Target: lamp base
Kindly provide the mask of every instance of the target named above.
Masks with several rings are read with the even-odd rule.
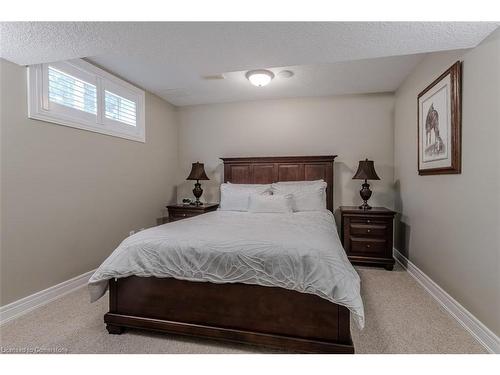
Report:
[[[201,202],[200,202],[199,198],[202,196],[203,190],[201,187],[201,185],[198,180],[197,181],[193,190],[193,195],[194,195],[196,199],[194,203],[195,206],[199,206],[204,204]]]
[[[363,201],[363,203],[359,208],[364,210],[368,210],[372,208],[372,207],[368,205],[367,201],[368,201],[372,194],[372,191],[370,190],[370,186],[367,182],[367,180],[364,180],[366,181],[362,184],[362,188],[360,191],[360,195]]]
[[[368,205],[368,204],[365,200],[364,203],[358,207],[359,209],[368,210],[372,209],[372,207]]]

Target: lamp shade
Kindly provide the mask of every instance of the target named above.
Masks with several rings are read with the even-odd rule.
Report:
[[[195,162],[197,163],[192,163],[192,169],[188,177],[187,176],[187,180],[209,180],[205,172],[203,163]]]
[[[363,161],[359,161],[358,169],[356,173],[353,177],[353,179],[370,180],[380,180],[380,179],[375,170],[373,161],[367,159]]]

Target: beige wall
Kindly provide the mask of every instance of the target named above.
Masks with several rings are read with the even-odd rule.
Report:
[[[500,205],[498,197],[500,185],[500,30],[473,50],[431,54],[423,60],[396,93],[395,118],[395,177],[397,210],[402,213],[402,224],[398,233],[397,246],[410,260],[498,335],[500,331],[500,303],[499,299]],[[463,60],[462,174],[456,175],[418,176],[417,171],[417,123],[417,94],[457,60]]]
[[[0,59],[1,77],[1,304],[3,305],[84,273],[98,266],[130,231],[154,225],[165,204],[175,201],[175,178],[177,167],[177,126],[174,107],[154,95],[146,94],[146,144],[29,119],[27,115],[26,69]]]
[[[212,180],[203,183],[205,200],[219,201],[219,186],[222,176],[222,165],[219,157],[243,156],[310,155],[339,154],[335,164],[336,178],[334,200],[335,207],[344,204],[360,204],[359,192],[361,181],[351,179],[356,170],[358,161],[367,157],[374,160],[377,171],[382,180],[371,183],[374,194],[369,203],[393,207],[393,110],[394,98],[392,94],[375,94],[331,97],[287,99],[184,107],[178,109],[179,121],[179,181],[183,181],[190,171],[191,163],[197,161],[205,163],[207,173]],[[192,182],[186,182],[178,190],[178,199],[192,196]]]

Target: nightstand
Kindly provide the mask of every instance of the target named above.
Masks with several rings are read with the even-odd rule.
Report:
[[[392,270],[395,262],[392,255],[393,249],[393,223],[395,212],[383,207],[374,207],[369,210],[364,210],[360,209],[356,206],[342,206],[339,208],[341,215],[341,237],[344,248],[349,259],[353,264],[366,265],[383,266],[388,270]]]
[[[167,206],[169,215],[169,222],[176,221],[195,216],[209,212],[214,211],[218,208],[219,204],[217,203],[205,203],[199,206],[191,205],[186,205],[180,204]]]

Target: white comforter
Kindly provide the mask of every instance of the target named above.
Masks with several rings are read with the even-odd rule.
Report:
[[[265,214],[218,211],[144,230],[124,240],[96,271],[88,282],[92,301],[97,300],[105,293],[108,279],[135,276],[171,277],[182,280],[207,281],[215,283],[241,283],[280,287],[314,295],[347,307],[360,327],[364,327],[364,314],[360,291],[360,278],[348,260],[338,237],[332,213],[326,210],[322,212],[299,212],[291,214]]]

